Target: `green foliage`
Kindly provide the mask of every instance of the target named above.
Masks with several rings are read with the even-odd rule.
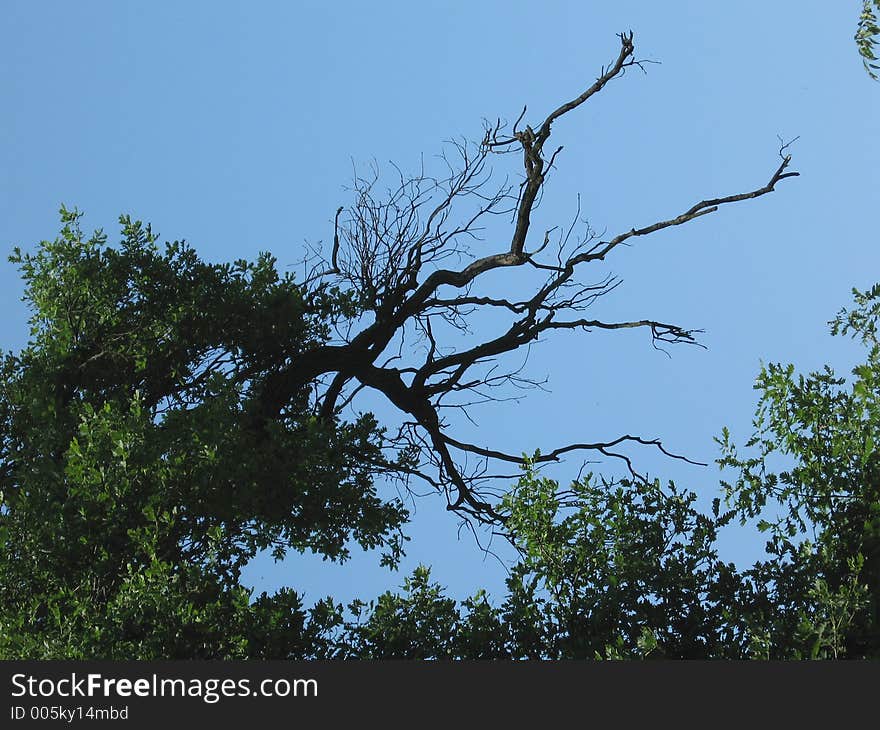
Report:
[[[801,641],[812,642],[810,657],[814,659],[821,658],[842,658],[847,650],[847,638],[857,617],[868,605],[868,587],[859,580],[865,563],[861,554],[847,560],[849,571],[844,582],[835,590],[830,587],[828,581],[818,577],[807,595],[808,601],[812,608],[812,613],[803,613],[798,628],[798,637]]]
[[[510,516],[508,526],[523,555],[521,574],[532,578],[548,600],[543,605],[547,633],[553,636],[552,655],[560,657],[639,656],[650,652],[680,658],[725,654],[718,637],[731,632],[724,608],[733,600],[734,568],[720,561],[714,545],[718,531],[733,515],[720,512],[717,505],[713,515],[703,515],[695,509],[696,494],[680,492],[672,482],[664,489],[659,482],[626,481],[616,484],[588,476],[561,490],[555,481],[539,477],[529,470],[504,502]]]
[[[398,565],[407,514],[398,500],[382,500],[373,481],[383,471],[383,431],[368,413],[351,422],[314,416],[309,382],[290,397],[277,418],[261,419],[253,405],[269,380],[302,352],[324,346],[334,326],[361,313],[356,300],[325,287],[306,298],[293,278],[279,275],[271,256],[221,265],[204,263],[182,242],[159,248],[149,227],[122,217],[122,243],[109,247],[102,232],[84,238],[76,211],[62,210],[62,234],[30,254],[15,252],[32,312],[30,344],[0,360],[0,652],[2,658],[358,658],[483,659],[852,658],[880,657],[880,427],[880,285],[862,293],[830,323],[833,334],[854,337],[867,352],[848,380],[828,368],[801,376],[792,364],[763,367],[754,386],[760,392],[752,436],[739,448],[727,429],[722,431],[720,465],[734,473],[708,512],[699,510],[697,495],[657,481],[586,475],[563,488],[528,462],[519,480],[497,506],[507,537],[520,553],[499,603],[481,591],[465,601],[453,600],[422,566],[403,582],[402,591],[343,606],[328,598],[307,609],[292,588],[254,597],[240,583],[241,569],[260,551],[311,551],[331,560],[345,560],[352,543],[381,551],[384,564]],[[737,518],[766,538],[766,557],[742,571],[718,558],[718,533]]]
[[[878,80],[877,71],[880,70],[880,65],[876,64],[877,58],[875,51],[878,37],[880,37],[880,24],[878,24],[878,13],[880,13],[880,0],[863,0],[863,6],[855,36],[855,40],[866,71],[873,79]]]
[[[509,517],[507,527],[523,558],[511,571],[506,599],[496,607],[482,591],[460,604],[445,596],[441,586],[431,582],[429,570],[420,568],[404,583],[402,595],[386,593],[373,603],[354,602],[348,609],[355,619],[345,621],[336,637],[336,656],[364,658],[499,659],[687,658],[735,655],[735,633],[729,608],[737,587],[734,568],[719,561],[713,544],[718,529],[729,521],[731,514],[702,515],[694,509],[695,495],[681,493],[671,484],[664,491],[658,483],[627,482],[615,485],[588,477],[561,491],[556,482],[541,477],[528,466],[516,487],[502,502]]]
[[[793,365],[770,365],[762,369],[755,386],[761,393],[752,437],[745,443],[746,455],[740,454],[726,429],[719,442],[722,448],[721,466],[735,469],[736,480],[722,485],[743,522],[758,517],[758,528],[768,534],[768,560],[757,563],[746,576],[754,593],[752,624],[762,626],[775,656],[822,656],[875,657],[880,653],[880,477],[880,349],[876,336],[880,304],[880,285],[867,292],[854,291],[855,308],[841,311],[831,323],[832,334],[853,336],[867,348],[866,360],[853,369],[851,380],[836,376],[831,368],[798,376]]]
[[[854,308],[842,311],[831,323],[832,334],[854,336],[868,351],[848,382],[828,368],[799,376],[793,366],[773,364],[762,369],[755,386],[760,393],[752,437],[739,449],[727,429],[722,432],[720,465],[734,472],[736,478],[722,483],[728,511],[716,497],[708,515],[696,508],[697,495],[654,481],[629,480],[614,482],[588,475],[564,489],[529,466],[499,508],[507,516],[506,529],[522,557],[509,576],[506,597],[495,605],[483,594],[456,605],[422,568],[405,583],[402,595],[384,594],[377,603],[352,605],[356,620],[340,622],[335,655],[352,657],[649,659],[660,658],[840,659],[880,657],[880,475],[877,445],[880,440],[880,347],[877,340],[880,285],[867,292],[854,291]],[[741,572],[718,559],[717,533],[737,517],[743,526],[754,525],[766,539],[766,557]]]
[[[303,350],[324,344],[335,318],[353,315],[353,304],[337,292],[322,290],[307,301],[290,275],[280,276],[271,257],[219,265],[203,263],[183,242],[159,248],[149,227],[122,217],[122,243],[112,248],[101,231],[86,239],[79,227],[79,213],[62,209],[62,232],[56,241],[41,243],[35,254],[13,253],[26,284],[25,299],[31,307],[31,343],[20,353],[3,357],[0,396],[0,652],[4,657],[229,657],[305,651],[306,617],[295,596],[288,593],[253,601],[239,583],[240,570],[259,550],[314,552],[334,560],[345,560],[350,542],[385,551],[385,561],[394,566],[401,555],[401,527],[408,516],[398,501],[380,500],[373,482],[383,434],[369,414],[352,423],[319,421],[312,415],[307,387],[290,399],[281,417],[264,426],[251,416],[250,403],[266,377]]]

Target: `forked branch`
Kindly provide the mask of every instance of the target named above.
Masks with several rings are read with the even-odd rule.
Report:
[[[503,389],[541,386],[521,373],[524,364],[504,370],[505,356],[521,350],[525,353],[546,335],[559,330],[645,330],[652,344],[697,344],[696,331],[649,317],[616,323],[583,313],[620,284],[618,278],[607,275],[591,282],[580,276],[590,262],[603,261],[625,242],[694,221],[727,205],[764,196],[797,172],[788,171],[791,159],[783,145],[780,163],[766,184],[750,191],[703,199],[676,216],[627,230],[601,241],[591,231],[559,226],[546,230],[529,253],[529,233],[536,204],[562,147],[547,148],[553,127],[634,66],[643,67],[634,57],[633,33],[623,33],[618,55],[581,94],[555,108],[534,127],[524,123],[526,108],[509,131],[501,121],[489,127],[479,145],[454,141],[443,159],[445,174],[435,177],[422,170],[410,177],[398,171],[396,183],[381,195],[377,191],[379,174],[355,178],[353,207],[336,211],[331,259],[319,263],[303,285],[309,295],[334,287],[349,293],[358,310],[341,317],[337,340],[290,357],[289,365],[255,383],[253,411],[257,427],[279,416],[289,401],[310,390],[318,417],[331,420],[365,388],[378,392],[400,412],[404,422],[386,442],[389,452],[404,452],[413,458],[407,463],[390,458],[376,469],[395,472],[403,479],[419,478],[446,494],[449,508],[480,521],[502,521],[492,504],[493,463],[523,463],[523,458],[501,449],[468,443],[452,436],[453,426],[440,415],[456,409],[469,415],[474,404],[507,399]],[[626,447],[652,447],[676,459],[659,441],[626,434],[610,440],[577,443],[548,450],[539,461],[553,461],[578,450],[622,460],[631,476],[638,474]],[[518,295],[500,296],[483,288],[488,272],[519,268],[533,276],[530,285],[517,276]],[[521,154],[520,181],[493,185],[489,157],[510,152]],[[487,230],[494,238],[497,216],[510,216],[511,236],[488,253],[475,254]],[[482,313],[504,314],[507,323],[499,326],[497,316],[484,326]]]

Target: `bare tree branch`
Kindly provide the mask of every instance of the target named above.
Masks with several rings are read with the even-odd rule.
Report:
[[[332,420],[366,388],[380,394],[400,413],[404,423],[385,440],[388,451],[409,455],[411,461],[390,458],[376,470],[421,479],[446,495],[449,509],[482,522],[503,521],[491,502],[494,463],[524,463],[524,457],[455,439],[441,414],[458,411],[470,418],[474,406],[508,399],[508,389],[541,388],[541,382],[521,375],[522,367],[504,368],[505,356],[521,349],[525,353],[546,334],[559,330],[647,331],[651,344],[698,344],[695,330],[645,317],[628,321],[606,321],[583,313],[618,286],[620,279],[606,273],[597,281],[582,281],[579,275],[591,262],[604,261],[624,242],[688,223],[734,203],[765,196],[783,180],[799,173],[788,171],[791,160],[786,144],[780,147],[781,162],[766,184],[750,191],[703,199],[677,215],[600,240],[590,228],[580,229],[580,204],[571,225],[550,227],[530,253],[528,237],[535,209],[562,147],[544,152],[554,124],[586,103],[632,66],[643,67],[635,58],[632,32],[621,34],[618,56],[578,95],[550,112],[536,127],[524,123],[525,107],[510,130],[500,120],[486,128],[481,144],[452,140],[440,160],[444,173],[433,177],[422,164],[414,176],[397,169],[394,184],[382,191],[376,165],[365,175],[355,174],[352,206],[336,210],[331,260],[314,262],[303,286],[307,301],[320,300],[322,293],[335,289],[348,294],[354,311],[339,314],[338,339],[304,352],[292,353],[285,367],[252,381],[254,427],[261,428],[281,413],[288,401],[311,391],[319,418]],[[542,464],[582,450],[622,462],[631,476],[639,476],[626,447],[650,447],[672,458],[691,461],[666,450],[659,440],[626,435],[607,441],[585,442],[557,448],[535,458]],[[530,273],[531,284],[517,276],[518,296],[492,294],[484,283],[489,272],[514,268]],[[489,157],[517,151],[522,155],[519,181],[494,183]],[[509,240],[478,256],[473,250],[497,235],[499,216],[509,216],[512,227]],[[486,312],[494,313],[474,342],[471,330]]]

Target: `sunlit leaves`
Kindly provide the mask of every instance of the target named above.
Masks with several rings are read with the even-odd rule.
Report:
[[[829,367],[807,374],[797,374],[794,366],[772,364],[763,368],[755,384],[760,394],[752,437],[738,450],[726,429],[719,440],[723,452],[718,464],[734,472],[735,480],[724,483],[729,501],[745,522],[758,516],[757,528],[769,536],[767,547],[769,558],[755,565],[747,574],[759,597],[754,605],[765,605],[765,648],[776,656],[877,656],[880,650],[880,454],[877,449],[880,432],[880,349],[875,338],[880,310],[880,286],[863,293],[854,289],[854,307],[842,310],[830,324],[833,334],[849,335],[866,347],[866,360],[855,367],[850,378],[837,377]]]
[[[394,566],[401,558],[406,514],[398,498],[382,498],[373,480],[381,460],[382,433],[373,417],[365,413],[348,422],[313,417],[308,384],[290,397],[280,416],[256,428],[249,403],[265,377],[326,340],[334,319],[352,312],[352,301],[327,288],[306,299],[291,275],[279,273],[271,256],[225,264],[206,263],[183,241],[161,246],[149,225],[121,216],[121,241],[111,246],[101,231],[87,237],[80,228],[81,213],[62,208],[60,236],[10,258],[21,272],[31,313],[31,341],[20,353],[3,357],[0,390],[0,523],[6,546],[0,562],[0,655],[73,657],[242,656],[273,646],[278,657],[305,650],[311,639],[290,634],[297,621],[278,622],[280,606],[299,611],[289,594],[252,603],[239,582],[240,569],[262,549],[282,558],[288,551],[311,551],[333,560],[347,559],[352,543],[382,551],[384,564]]]

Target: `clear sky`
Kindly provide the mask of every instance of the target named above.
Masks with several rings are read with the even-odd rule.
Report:
[[[531,353],[530,374],[549,377],[550,392],[479,411],[478,427],[461,423],[461,433],[516,453],[629,432],[661,437],[671,449],[710,463],[717,455],[712,439],[725,424],[744,441],[756,398],[751,385],[762,361],[793,361],[806,370],[831,361],[845,373],[856,354],[851,344],[828,337],[826,321],[849,300],[850,287],[868,287],[878,280],[877,226],[880,88],[863,71],[852,39],[860,5],[858,1],[744,0],[735,3],[622,1],[535,2],[156,2],[3,0],[0,39],[0,250],[55,237],[59,204],[84,210],[86,227],[113,231],[120,212],[151,222],[165,240],[186,239],[208,260],[231,260],[271,250],[286,267],[302,257],[303,243],[331,238],[333,212],[351,200],[345,190],[354,162],[396,162],[410,171],[451,136],[480,137],[483,118],[515,118],[526,103],[536,119],[583,90],[618,53],[617,32],[633,29],[638,57],[661,62],[628,74],[554,127],[554,140],[565,147],[537,218],[539,228],[569,223],[579,194],[592,228],[612,234],[676,215],[702,199],[764,186],[777,165],[778,138],[800,137],[792,149],[800,177],[782,182],[775,193],[635,242],[595,273],[616,273],[625,283],[594,310],[603,319],[648,317],[705,330],[703,349],[680,347],[657,353],[644,333],[561,333]],[[483,556],[438,499],[419,499],[405,572],[421,561],[458,597],[486,585],[498,594],[505,571],[500,561]],[[290,584],[308,598],[370,596],[397,585],[402,576],[379,569],[373,556],[359,556],[340,568],[313,559],[257,560],[246,576],[260,591]],[[16,270],[0,263],[0,344],[9,350],[25,344],[27,320]],[[670,463],[645,452],[639,464],[710,499],[718,490],[718,470]],[[726,558],[751,561],[761,544],[734,531],[723,538]],[[551,473],[562,481],[573,477],[576,463]],[[499,251],[504,242],[485,241],[486,250]]]

